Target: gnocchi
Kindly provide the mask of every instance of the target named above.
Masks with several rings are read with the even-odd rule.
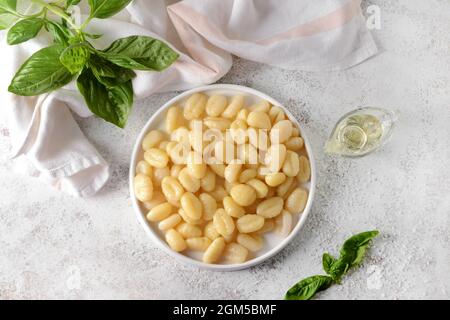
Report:
[[[311,167],[300,131],[293,122],[289,120],[282,108],[263,100],[247,106],[245,96],[239,95],[230,98],[219,94],[209,96],[203,93],[195,93],[182,104],[176,104],[168,108],[162,130],[151,130],[143,137],[141,145],[143,155],[136,165],[133,186],[134,195],[146,211],[146,220],[163,232],[168,246],[174,251],[188,254],[192,251],[200,252],[204,263],[243,263],[263,249],[265,239],[269,233],[276,233],[286,238],[293,229],[297,215],[305,210],[309,194],[306,184],[311,180]]]
[[[236,221],[236,225],[240,233],[251,233],[259,230],[263,227],[264,223],[264,217],[254,214],[248,214],[243,216]]]
[[[231,243],[227,244],[224,250],[223,254],[225,261],[232,263],[242,263],[246,261],[248,254],[248,249],[241,245],[237,243]]]
[[[243,234],[238,234],[237,237],[237,242],[249,250],[249,251],[256,252],[262,249],[263,245],[263,241],[261,237],[259,235]]]
[[[203,261],[206,263],[213,263],[219,260],[220,257],[226,245],[225,239],[223,237],[219,237],[212,241],[212,242],[208,247],[205,252],[203,256]]]

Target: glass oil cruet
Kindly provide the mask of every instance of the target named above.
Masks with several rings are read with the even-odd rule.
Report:
[[[369,107],[364,107],[350,112],[346,114],[339,120],[325,146],[325,152],[331,154],[336,154],[351,157],[358,157],[366,155],[374,151],[386,143],[392,132],[396,118],[394,113],[385,109]]]

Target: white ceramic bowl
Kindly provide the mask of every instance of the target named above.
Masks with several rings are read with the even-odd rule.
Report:
[[[220,84],[199,87],[185,92],[175,97],[162,106],[149,120],[140,133],[135,144],[131,159],[129,181],[132,204],[139,221],[148,234],[157,245],[164,251],[179,261],[188,264],[205,269],[221,271],[233,271],[248,268],[259,264],[273,256],[283,249],[299,232],[304,224],[311,209],[315,191],[316,181],[316,168],[309,140],[302,129],[299,123],[285,107],[279,102],[267,95],[251,88],[236,85]],[[147,132],[151,130],[163,128],[164,121],[166,112],[169,107],[175,104],[181,105],[188,97],[197,92],[204,92],[209,95],[214,94],[220,94],[231,97],[237,94],[245,94],[247,104],[263,99],[269,101],[271,104],[282,107],[290,120],[297,124],[303,137],[311,165],[311,181],[306,186],[309,191],[309,197],[304,211],[302,214],[294,216],[294,227],[290,234],[286,238],[282,238],[273,232],[265,234],[265,245],[256,257],[240,264],[209,264],[201,262],[201,255],[194,253],[183,254],[173,251],[167,244],[164,239],[163,233],[159,231],[155,224],[150,223],[146,219],[146,212],[134,195],[133,186],[133,182],[137,162],[143,159],[143,152],[141,148],[141,143]]]

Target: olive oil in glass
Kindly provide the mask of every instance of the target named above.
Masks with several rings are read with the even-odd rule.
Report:
[[[395,119],[394,113],[380,108],[375,108],[368,107],[355,110],[344,115],[338,122],[325,146],[325,153],[336,154],[351,157],[358,157],[363,156],[374,151],[383,145],[391,135]]]

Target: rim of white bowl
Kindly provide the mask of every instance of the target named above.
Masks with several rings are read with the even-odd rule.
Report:
[[[129,183],[129,189],[133,208],[136,214],[138,220],[155,244],[162,250],[174,258],[186,265],[194,266],[203,269],[219,271],[235,271],[249,268],[264,262],[278,253],[288,245],[298,234],[300,230],[304,225],[311,209],[315,194],[316,182],[316,167],[314,158],[308,136],[304,132],[300,123],[282,104],[273,98],[255,89],[243,86],[230,84],[215,84],[195,88],[184,92],[176,96],[168,101],[151,116],[139,134],[133,149],[130,166]],[[282,240],[274,247],[265,253],[243,263],[237,264],[208,264],[174,251],[166,244],[152,228],[146,220],[144,213],[141,210],[139,203],[134,194],[133,185],[134,176],[142,141],[155,119],[178,101],[183,99],[188,96],[198,92],[209,91],[214,90],[229,90],[256,96],[282,108],[290,120],[297,124],[304,142],[310,163],[311,169],[311,178],[307,203],[296,225],[288,236]]]

